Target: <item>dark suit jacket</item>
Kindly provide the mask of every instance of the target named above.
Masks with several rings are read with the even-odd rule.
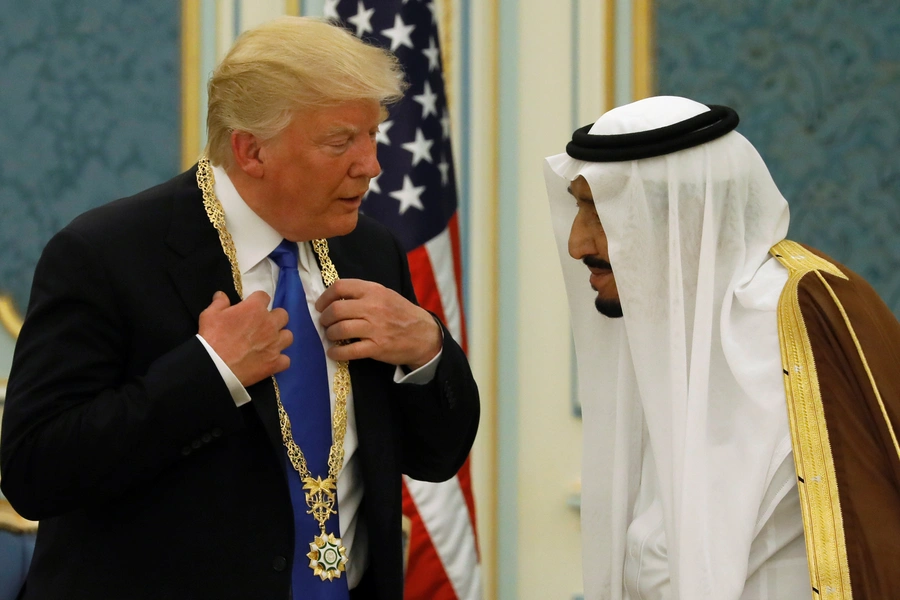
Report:
[[[248,388],[253,401],[238,409],[196,334],[199,314],[222,289],[237,303],[230,268],[213,227],[207,222],[193,169],[157,187],[91,211],[76,219],[48,243],[35,273],[31,300],[17,346],[8,388],[0,453],[3,491],[21,515],[41,522],[24,598],[45,599],[282,599],[288,596],[293,548],[292,517],[273,387],[269,379]],[[445,330],[442,360],[432,383],[423,386],[394,384],[394,366],[372,360],[353,361],[350,365],[364,490],[363,509],[369,533],[368,579],[381,599],[402,599],[401,512],[401,472],[422,480],[444,480],[454,475],[467,456],[476,432],[479,410],[477,389],[462,350]],[[384,227],[362,216],[354,233],[330,240],[331,257],[341,277],[372,279],[415,300],[404,252]]]

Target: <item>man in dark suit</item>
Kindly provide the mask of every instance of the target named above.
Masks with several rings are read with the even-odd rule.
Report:
[[[478,392],[464,354],[438,320],[416,305],[404,252],[385,228],[357,213],[370,179],[379,174],[374,138],[386,104],[400,98],[404,86],[395,58],[324,22],[285,17],[243,34],[210,80],[207,156],[194,168],[161,185],[83,214],[48,242],[35,274],[32,295],[10,376],[1,451],[4,492],[22,516],[40,521],[38,540],[23,598],[198,599],[402,598],[401,474],[434,482],[454,476],[472,447],[479,416]],[[311,318],[316,350],[292,355],[301,344],[295,323]],[[292,276],[307,302],[282,302]],[[309,391],[316,386],[291,384],[299,374],[325,386],[324,399]],[[326,425],[316,427],[308,416],[325,402]],[[311,366],[322,349],[321,372]],[[349,362],[350,386],[342,380]],[[325,448],[315,447],[324,432]]]

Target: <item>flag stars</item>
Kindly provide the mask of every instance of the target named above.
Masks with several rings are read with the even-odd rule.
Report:
[[[356,15],[350,17],[346,20],[356,27],[356,33],[357,37],[361,37],[366,33],[371,33],[374,31],[371,24],[371,18],[375,11],[374,7],[370,9],[365,9],[364,3],[360,0],[358,2],[358,7]]]
[[[429,72],[433,71],[439,68],[439,49],[436,47],[434,37],[429,37],[429,47],[421,51],[428,58],[429,64]]]
[[[388,136],[388,132],[393,125],[393,121],[389,120],[383,122],[379,125],[378,130],[376,134],[376,142],[383,144],[386,146],[390,146],[391,142]]]
[[[424,135],[421,129],[417,127],[415,141],[402,144],[402,148],[409,151],[413,154],[412,161],[412,166],[414,167],[423,160],[432,163],[433,161],[430,152],[431,148],[434,143],[433,140],[427,140]]]
[[[451,116],[444,95],[445,86],[441,77],[442,64],[441,41],[437,27],[441,5],[438,0],[403,0],[394,4],[391,13],[381,8],[378,0],[323,0],[325,16],[341,19],[346,27],[359,38],[379,36],[385,49],[397,54],[412,78],[407,101],[400,103],[373,134],[385,172],[369,179],[362,211],[401,227],[401,235],[416,238],[415,231],[402,232],[402,228],[414,229],[437,218],[432,212],[437,213],[456,202],[450,193],[454,185],[453,157],[450,150]]]
[[[339,20],[340,18],[337,9],[340,0],[325,0],[323,11],[323,16],[327,18],[332,19]]]
[[[390,49],[393,53],[401,46],[406,46],[412,50],[414,47],[410,35],[415,28],[415,25],[406,26],[400,15],[396,14],[393,27],[381,31],[381,34],[390,39],[391,43]]]
[[[426,187],[424,186],[414,186],[409,176],[405,174],[402,189],[388,194],[400,202],[399,210],[399,214],[402,215],[411,207],[424,211],[424,206],[420,198]]]
[[[431,114],[437,115],[437,104],[438,96],[432,90],[429,82],[427,80],[424,84],[424,92],[421,94],[413,96],[414,101],[420,104],[423,110],[422,119],[426,119]]]

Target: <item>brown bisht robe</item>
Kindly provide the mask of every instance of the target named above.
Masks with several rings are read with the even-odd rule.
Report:
[[[900,599],[900,362],[900,323],[867,282],[858,275],[815,250],[784,240],[770,251],[791,272],[779,303],[779,329],[793,449],[802,509],[813,598],[840,600]]]

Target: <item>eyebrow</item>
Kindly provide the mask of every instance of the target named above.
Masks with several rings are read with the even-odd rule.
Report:
[[[349,126],[338,125],[331,128],[327,130],[323,135],[327,137],[342,135],[347,135],[351,136],[357,134],[359,130],[358,128]]]

